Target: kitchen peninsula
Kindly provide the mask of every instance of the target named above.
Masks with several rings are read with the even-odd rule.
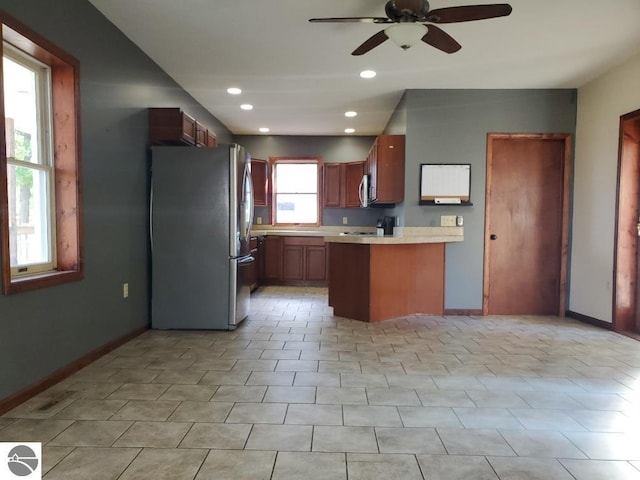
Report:
[[[417,313],[442,315],[444,311],[444,276],[446,243],[463,241],[463,227],[404,227],[403,235],[398,236],[348,235],[326,236],[325,240],[329,245],[329,304],[334,310],[334,315],[369,322],[375,322]]]

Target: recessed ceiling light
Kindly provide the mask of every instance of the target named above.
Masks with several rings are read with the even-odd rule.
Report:
[[[271,130],[269,128],[265,127],[261,127],[260,126],[259,131],[263,133],[267,133]]]
[[[357,116],[357,112],[353,111],[347,111],[346,113],[345,111],[345,116],[348,117],[353,117]]]
[[[240,88],[236,87],[231,87],[227,89],[227,91],[228,93],[234,95],[238,95],[242,93],[242,91]]]
[[[361,77],[367,79],[373,78],[376,76],[376,72],[371,70],[364,70],[366,71],[362,71],[360,74]]]
[[[346,128],[344,131],[345,133],[350,134],[355,132],[355,129],[353,128]]]
[[[249,104],[242,104],[240,107],[241,109],[246,110],[251,110],[253,109],[253,105]]]

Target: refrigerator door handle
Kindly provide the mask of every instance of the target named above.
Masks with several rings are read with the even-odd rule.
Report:
[[[238,264],[244,266],[252,263],[256,261],[255,257],[251,256],[248,256],[238,259]]]
[[[152,252],[153,250],[153,183],[151,183],[149,201],[149,230],[150,246]]]
[[[245,221],[246,226],[245,237],[247,240],[250,236],[250,233],[252,228],[252,224],[254,212],[254,205],[252,185],[252,181],[250,167],[250,163],[246,163],[244,174],[243,189],[243,199],[247,202],[249,202],[249,213],[248,217]]]

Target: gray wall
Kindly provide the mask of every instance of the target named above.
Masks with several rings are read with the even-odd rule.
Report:
[[[446,253],[446,292],[445,307],[451,309],[480,309],[482,304],[485,204],[486,143],[488,133],[575,133],[576,117],[576,90],[410,90],[406,92],[406,134],[405,202],[397,211],[407,226],[436,226],[440,224],[440,215],[463,215],[464,221],[465,239],[463,243],[448,245]],[[472,164],[471,183],[471,207],[418,206],[419,178],[420,163],[468,163]]]
[[[272,156],[284,156],[288,157],[297,156],[320,156],[325,163],[364,161],[370,148],[374,144],[375,137],[363,136],[242,136],[235,136],[235,141],[246,147],[252,157],[267,160]],[[348,226],[375,226],[377,218],[385,214],[385,210],[373,208],[364,209],[360,208],[341,209],[337,208],[323,208],[323,225],[330,226],[342,225],[342,220],[344,216],[348,217]],[[261,216],[266,224],[268,217],[269,207],[257,207],[255,211],[255,217]]]
[[[79,59],[81,68],[82,187],[84,200],[84,245],[85,279],[79,282],[8,296],[0,296],[0,399],[34,383],[92,350],[149,322],[149,300],[147,238],[148,211],[147,204],[147,126],[146,107],[178,106],[216,130],[220,142],[231,142],[231,133],[198,104],[85,0],[0,0],[0,8]],[[126,300],[122,298],[122,282],[129,282],[130,296]]]

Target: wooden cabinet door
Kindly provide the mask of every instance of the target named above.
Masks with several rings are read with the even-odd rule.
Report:
[[[251,250],[251,254],[254,258],[254,262],[251,263],[248,268],[248,278],[247,280],[250,286],[251,291],[257,288],[259,284],[258,273],[258,241],[257,237],[251,237],[250,242]]]
[[[264,237],[258,237],[257,240],[258,245],[257,246],[257,259],[256,257],[258,268],[258,285],[264,284],[265,278],[265,250]]]
[[[345,188],[345,207],[350,208],[356,208],[360,207],[359,186],[365,171],[365,162],[361,161],[359,162],[351,162],[346,164],[345,180],[344,184]]]
[[[207,146],[207,128],[202,124],[197,121],[195,122],[196,138],[196,146],[203,147]]]
[[[264,252],[265,256],[264,261],[264,277],[266,282],[278,282],[282,281],[283,275],[283,244],[282,237],[274,236],[267,236],[264,240]]]
[[[283,248],[283,280],[286,282],[297,281],[301,281],[305,280],[304,257],[304,250],[306,247],[298,245],[285,245]]]
[[[366,164],[366,170],[369,175],[369,195],[371,200],[376,202],[377,198],[377,188],[378,170],[377,166],[378,158],[378,139],[376,139],[373,146],[370,150],[367,157]]]
[[[217,146],[217,139],[216,135],[213,131],[209,130],[207,130],[206,141],[206,146],[212,148],[218,147]]]
[[[344,190],[343,186],[344,180],[344,164],[336,163],[325,163],[323,166],[324,173],[323,178],[324,187],[323,204],[325,208],[344,208]]]
[[[376,179],[377,183],[376,188],[376,201],[379,203],[398,203],[404,201],[404,177],[405,155],[405,139],[404,135],[383,135],[378,138],[377,144],[376,165]]]
[[[253,159],[251,161],[251,173],[254,190],[254,206],[268,206],[268,164],[267,160]]]
[[[312,281],[325,281],[327,268],[326,261],[326,246],[307,246],[305,249],[305,280]]]
[[[183,112],[182,114],[182,137],[186,143],[193,145],[196,141],[196,121],[190,116]]]
[[[156,145],[194,145],[196,137],[196,123],[194,119],[179,109],[181,108],[148,108],[149,144]]]

